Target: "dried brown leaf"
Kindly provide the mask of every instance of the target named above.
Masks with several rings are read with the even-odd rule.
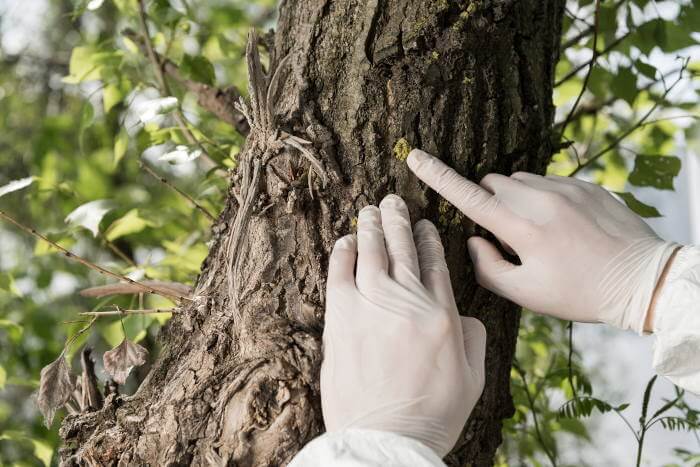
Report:
[[[45,420],[45,424],[47,428],[51,426],[55,412],[65,404],[69,399],[74,389],[74,384],[70,369],[66,361],[62,352],[58,359],[43,368],[40,375],[40,385],[37,400],[37,404]]]
[[[130,372],[133,368],[144,364],[148,355],[148,351],[144,347],[130,341],[125,338],[118,346],[111,350],[104,353],[103,360],[105,371],[119,384],[124,384]]]
[[[102,286],[91,287],[80,291],[80,295],[90,297],[102,297],[112,295],[116,295],[125,294],[130,295],[144,293],[143,288],[131,283],[116,283]],[[183,296],[188,297],[191,293],[191,288],[187,285],[175,282],[156,281],[152,280],[140,281],[144,285],[165,296]]]

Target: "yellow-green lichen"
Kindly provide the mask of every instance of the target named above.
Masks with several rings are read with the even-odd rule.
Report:
[[[440,56],[440,54],[436,51],[432,51],[430,57],[430,62],[434,62],[438,60]]]
[[[350,226],[353,231],[356,231],[358,222],[358,218],[356,217],[354,217],[350,219]]]
[[[458,20],[452,25],[452,29],[459,30],[464,27],[472,15],[476,12],[479,7],[479,2],[475,1],[470,3],[466,9],[460,13]]]
[[[406,160],[412,148],[410,146],[408,142],[405,138],[401,138],[394,144],[393,151],[394,155],[398,160],[402,161]]]
[[[463,214],[459,211],[454,208],[449,202],[444,199],[441,199],[438,206],[438,221],[441,226],[447,227],[451,225],[456,226],[460,224],[463,218]]]

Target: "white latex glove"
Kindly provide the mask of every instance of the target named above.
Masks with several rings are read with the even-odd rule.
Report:
[[[668,259],[677,245],[662,241],[643,220],[601,187],[575,179],[556,176],[540,176],[519,171],[510,177],[490,173],[477,185],[462,177],[439,160],[420,150],[412,150],[407,160],[410,170],[476,223],[487,229],[518,255],[522,265],[516,265],[506,260],[494,245],[480,237],[470,237],[468,246],[479,283],[493,292],[534,311],[569,320],[588,322],[603,322],[621,328],[642,332],[647,310],[658,279]]]
[[[327,287],[327,302],[323,337],[324,357],[321,369],[321,395],[324,420],[328,431],[356,428],[391,432],[420,441],[444,457],[454,445],[467,419],[483,390],[486,332],[479,320],[458,316],[440,237],[433,224],[425,220],[418,222],[413,233],[407,208],[400,196],[388,195],[378,207],[368,205],[359,212],[356,238],[350,235],[338,240],[330,257]]]

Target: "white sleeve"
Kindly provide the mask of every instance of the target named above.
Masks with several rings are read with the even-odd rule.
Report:
[[[667,378],[675,384],[693,393],[700,394],[700,246],[687,246],[680,250],[670,268],[656,306],[654,321],[654,333],[656,337],[653,354],[653,367],[657,373]]]
[[[350,429],[323,434],[309,443],[292,459],[288,467],[445,467],[444,463],[430,448],[415,440],[389,432],[359,429]]]

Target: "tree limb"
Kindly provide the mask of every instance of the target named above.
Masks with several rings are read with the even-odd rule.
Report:
[[[178,66],[170,60],[160,56],[157,52],[153,51],[156,60],[160,65],[162,72],[190,92],[197,96],[197,101],[200,106],[233,127],[243,136],[247,136],[250,130],[249,125],[245,118],[234,106],[242,95],[234,85],[223,88],[212,86],[185,78],[181,73]],[[128,29],[123,31],[123,35],[131,39],[141,48],[144,53],[148,54],[148,49],[144,39],[132,30]]]

